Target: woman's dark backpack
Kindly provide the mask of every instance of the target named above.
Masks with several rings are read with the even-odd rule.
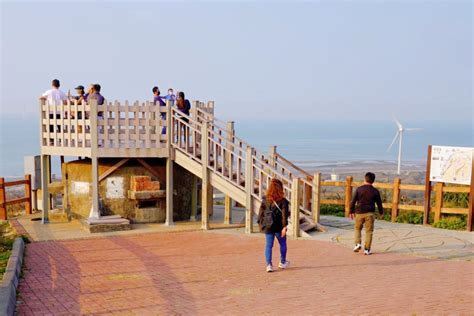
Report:
[[[261,231],[263,232],[271,229],[273,224],[275,221],[275,217],[278,216],[281,218],[282,214],[282,212],[280,208],[276,202],[272,202],[275,206],[273,209],[265,200],[261,203],[265,203],[263,213],[258,223]]]

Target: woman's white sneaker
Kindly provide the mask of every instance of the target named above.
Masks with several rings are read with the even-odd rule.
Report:
[[[371,255],[372,254],[370,250],[371,249],[367,250],[368,249],[364,250],[364,255]]]
[[[281,261],[278,266],[280,269],[285,269],[289,267],[290,263],[289,261],[285,261],[285,263],[281,263]]]
[[[267,265],[266,270],[266,272],[273,272],[273,268],[272,265]]]

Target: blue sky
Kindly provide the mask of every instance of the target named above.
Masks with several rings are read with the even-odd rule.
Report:
[[[261,117],[267,119],[316,120],[388,120],[393,112],[402,119],[413,121],[435,120],[474,122],[472,96],[472,1],[365,1],[275,2],[107,2],[103,1],[73,2],[1,2],[1,115],[37,115],[37,96],[49,87],[51,79],[59,78],[65,91],[79,84],[101,83],[105,97],[111,100],[145,100],[151,98],[151,88],[157,84],[164,92],[169,87],[185,91],[190,99],[215,100],[218,115],[224,119],[249,119]]]

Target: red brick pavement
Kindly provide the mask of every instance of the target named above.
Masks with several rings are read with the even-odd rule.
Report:
[[[427,314],[472,314],[474,310],[474,263],[466,262],[432,260],[409,255],[375,254],[370,257],[353,253],[348,249],[332,243],[307,240],[290,240],[288,255],[293,264],[290,269],[269,274],[264,272],[263,235],[253,236],[197,232],[147,234],[133,236],[32,243],[27,246],[25,272],[19,288],[20,294],[18,310],[20,315],[32,314],[39,315],[107,313],[147,315],[203,314],[281,314],[292,315],[325,314],[329,315],[342,314]],[[277,243],[273,255],[277,257],[278,250]]]

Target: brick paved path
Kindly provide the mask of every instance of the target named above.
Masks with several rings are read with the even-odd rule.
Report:
[[[324,314],[427,314],[471,314],[474,310],[474,266],[472,262],[435,260],[408,255],[384,253],[368,257],[352,253],[349,249],[333,243],[310,240],[289,240],[289,258],[293,264],[291,269],[268,274],[264,272],[263,247],[263,235],[250,236],[200,232],[177,233],[163,233],[63,241],[39,242],[28,244],[24,277],[20,284],[19,314],[60,314],[109,313],[149,315],[162,314],[282,314],[291,315]]]

